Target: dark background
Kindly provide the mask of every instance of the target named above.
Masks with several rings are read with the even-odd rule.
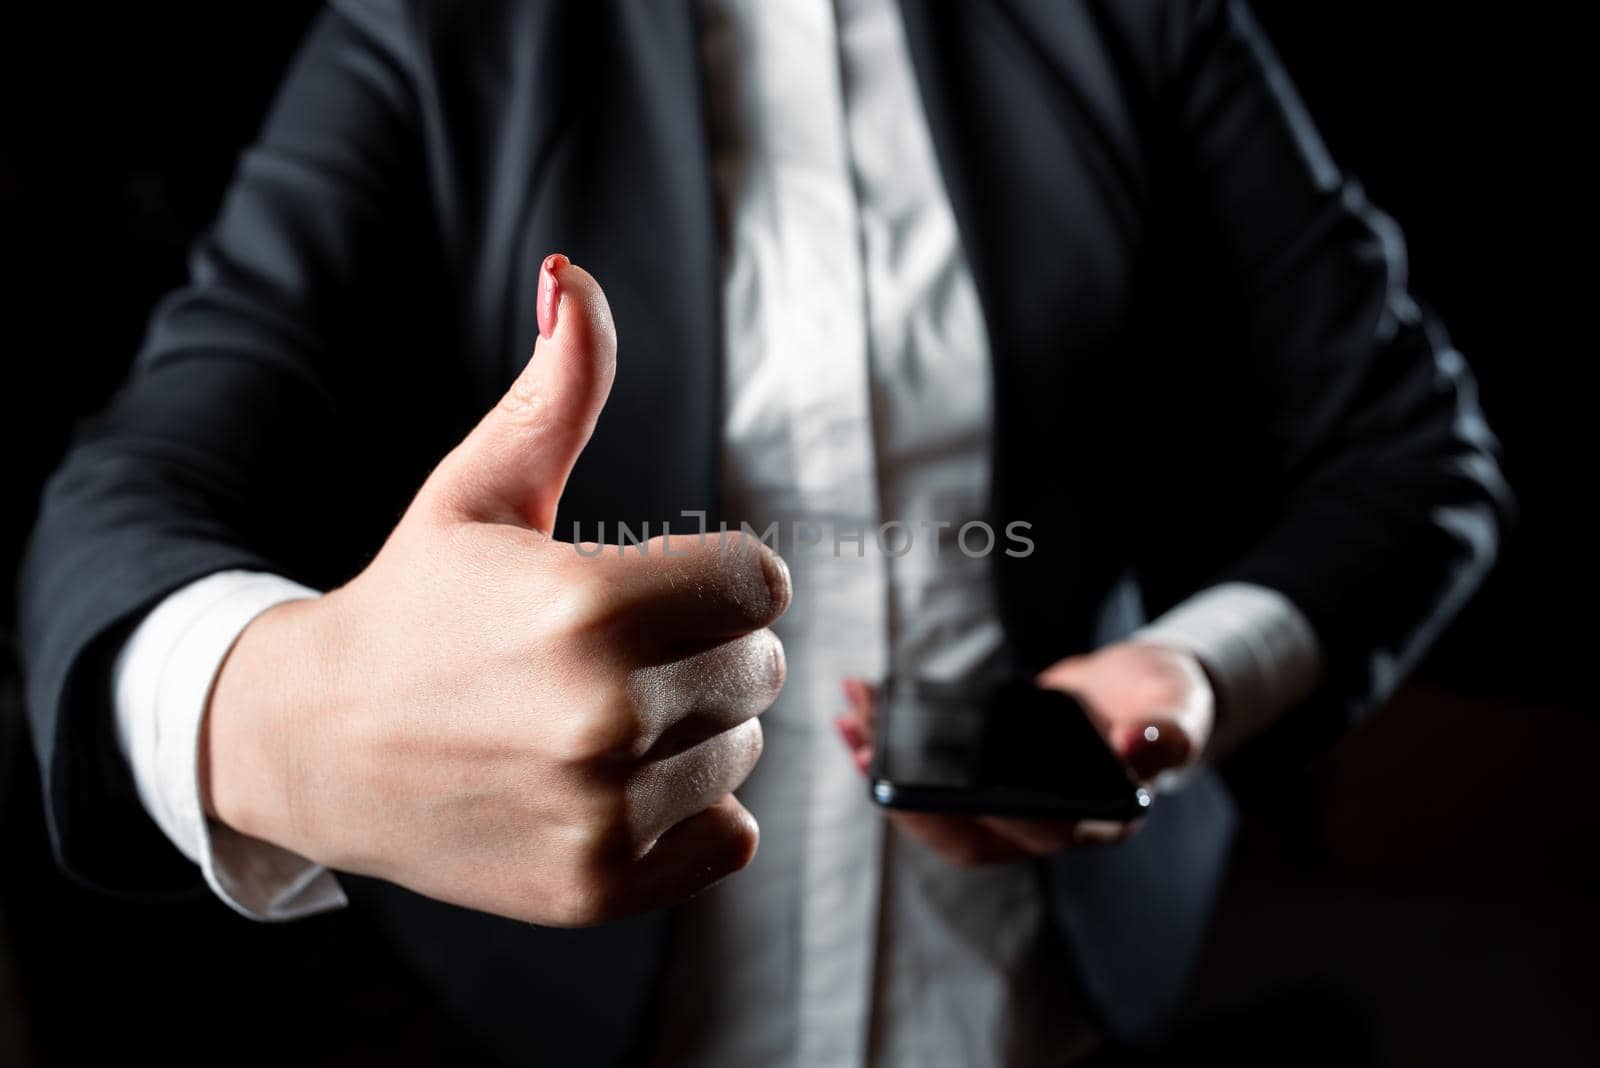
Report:
[[[1600,1058],[1592,964],[1600,950],[1587,779],[1600,742],[1593,704],[1579,685],[1589,668],[1590,568],[1581,551],[1579,442],[1590,404],[1577,380],[1594,347],[1583,326],[1591,235],[1578,192],[1590,176],[1578,160],[1591,123],[1576,121],[1582,59],[1576,26],[1512,16],[1504,6],[1364,0],[1257,0],[1257,7],[1334,152],[1409,236],[1415,291],[1439,312],[1476,371],[1524,513],[1489,584],[1395,703],[1284,792],[1248,799],[1236,869],[1186,1023],[1156,1060],[1254,1052],[1328,1063],[1582,1063]],[[278,76],[316,4],[282,0],[270,4],[48,5],[14,5],[0,19],[0,216],[4,360],[1,364],[0,656],[9,657],[13,572],[42,480],[59,457],[72,422],[105,403],[137,346],[152,302],[183,278],[186,247],[212,216],[240,149],[259,123]],[[156,905],[117,902],[70,885],[51,865],[11,667],[0,662],[0,1064],[77,1062],[110,1037],[132,1050],[266,1062],[427,1061],[446,1054],[452,1037],[405,974],[352,913],[270,928],[245,922],[211,899]]]

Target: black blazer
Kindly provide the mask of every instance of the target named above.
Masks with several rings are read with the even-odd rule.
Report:
[[[108,657],[143,611],[183,584],[220,568],[260,568],[327,588],[361,569],[434,462],[498,396],[530,349],[540,257],[563,249],[605,284],[621,337],[616,389],[563,500],[563,521],[675,520],[685,508],[718,512],[720,254],[692,3],[340,0],[318,20],[194,261],[192,282],[160,305],[128,385],[105,416],[84,430],[48,488],[23,579],[23,638],[29,709],[59,862],[83,881],[131,893],[176,893],[198,879],[143,813],[110,733]],[[1112,638],[1199,587],[1239,579],[1284,591],[1312,622],[1327,656],[1322,690],[1240,756],[1259,767],[1289,768],[1386,695],[1489,567],[1508,499],[1465,363],[1407,291],[1400,233],[1330,161],[1243,4],[1216,0],[902,0],[924,103],[990,330],[997,418],[992,516],[1032,522],[1035,554],[997,560],[1001,611],[1021,668],[1034,668]],[[510,924],[353,879],[357,899],[382,917],[452,1011],[500,1050],[603,1063],[638,1047],[653,998],[668,917],[658,914],[596,931],[557,932]],[[1129,844],[1062,857],[1045,870],[1088,1002],[1113,1034],[1148,1035],[1180,998],[1224,862],[1232,808],[1211,775],[1159,807]]]

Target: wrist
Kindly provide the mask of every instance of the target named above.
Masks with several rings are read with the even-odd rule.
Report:
[[[1134,640],[1187,651],[1203,670],[1214,695],[1217,722],[1206,757],[1212,761],[1224,757],[1311,692],[1320,677],[1320,646],[1308,622],[1287,597],[1277,591],[1245,583],[1228,583],[1199,592],[1132,635]]]
[[[331,668],[338,660],[328,621],[327,597],[281,603],[260,614],[245,628],[221,664],[201,722],[198,768],[201,799],[207,816],[240,833],[314,859],[319,853],[314,806],[309,803],[304,786],[316,776],[306,763],[320,748],[309,736],[326,719]]]

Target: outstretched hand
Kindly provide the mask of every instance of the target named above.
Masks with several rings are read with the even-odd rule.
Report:
[[[681,535],[618,551],[584,552],[551,536],[562,490],[604,407],[616,368],[616,338],[606,298],[592,276],[558,256],[546,260],[538,296],[541,337],[527,366],[496,406],[434,470],[372,563],[347,585],[315,600],[281,604],[250,623],[224,663],[204,721],[201,781],[209,814],[235,829],[338,869],[377,876],[452,903],[547,925],[585,925],[676,902],[748,864],[757,846],[757,823],[732,795],[762,753],[759,714],[773,702],[786,675],[782,646],[769,627],[790,604],[790,578],[783,561],[754,538]]]

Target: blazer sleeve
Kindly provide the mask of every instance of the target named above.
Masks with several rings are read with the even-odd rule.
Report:
[[[1221,287],[1243,324],[1236,377],[1249,423],[1263,429],[1277,505],[1247,549],[1224,566],[1214,581],[1253,583],[1283,592],[1302,612],[1318,636],[1324,656],[1323,686],[1307,705],[1290,713],[1267,736],[1292,737],[1310,753],[1388,695],[1482,581],[1514,507],[1497,459],[1499,446],[1481,414],[1472,373],[1438,321],[1408,293],[1405,247],[1399,230],[1330,159],[1258,25],[1240,0],[1175,3],[1165,113],[1174,124],[1186,196],[1209,240]]]
[[[338,542],[356,537],[343,515],[351,430],[383,397],[366,384],[385,358],[393,376],[405,361],[359,343],[362,321],[383,312],[377,291],[396,282],[384,265],[425,259],[414,96],[400,17],[378,8],[341,4],[320,14],[288,73],[257,142],[242,157],[215,224],[193,251],[190,282],[158,307],[125,386],[107,412],[81,429],[45,491],[20,580],[20,619],[27,702],[53,849],[64,870],[87,884],[134,895],[168,894],[200,887],[198,872],[162,836],[140,805],[114,736],[108,666],[133,624],[167,594],[208,573],[234,568],[280,573],[320,587],[337,580]]]

